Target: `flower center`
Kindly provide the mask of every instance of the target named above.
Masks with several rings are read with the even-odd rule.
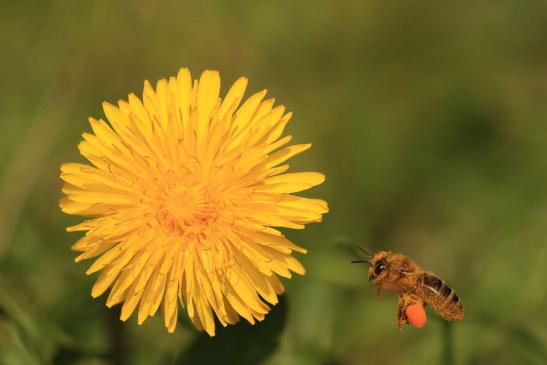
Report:
[[[161,195],[157,209],[157,217],[160,224],[168,233],[180,235],[200,234],[214,222],[218,217],[217,205],[208,193],[206,188],[201,184],[190,185],[179,183],[171,187],[166,188]]]

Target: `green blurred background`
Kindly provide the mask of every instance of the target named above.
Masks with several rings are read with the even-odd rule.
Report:
[[[462,2],[426,1],[227,1],[211,2],[149,1],[1,1],[0,6],[0,334],[0,364],[341,364],[547,364],[547,2],[518,0]],[[134,316],[126,323],[117,321],[118,311],[104,308],[105,297],[93,300],[89,293],[94,279],[83,274],[91,262],[76,265],[69,247],[79,236],[65,233],[64,228],[81,220],[61,214],[56,203],[60,197],[59,164],[68,161],[83,161],[75,149],[82,132],[89,131],[87,116],[102,117],[101,102],[125,98],[128,92],[141,93],[143,79],[155,80],[175,74],[180,67],[188,66],[196,77],[205,67],[221,70],[224,91],[240,74],[250,77],[250,92],[264,88],[296,114],[288,129],[298,143],[312,142],[315,147],[293,162],[292,168],[326,172],[327,182],[306,195],[328,199],[331,210],[323,222],[287,235],[310,251],[302,259],[308,274],[288,280],[285,299],[257,327],[243,324],[219,330],[215,339],[196,332],[185,319],[173,336],[166,333],[159,315],[139,327]],[[400,334],[395,327],[396,296],[386,293],[376,300],[374,288],[366,281],[366,265],[349,265],[358,256],[354,243],[373,250],[387,249],[404,253],[452,284],[465,303],[466,320],[447,327],[432,311],[425,329],[406,327]]]

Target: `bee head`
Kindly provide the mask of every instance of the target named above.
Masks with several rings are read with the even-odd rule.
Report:
[[[367,255],[367,258],[363,260],[355,260],[351,263],[368,263],[370,266],[368,280],[376,283],[384,278],[388,264],[389,256],[393,254],[388,251],[381,251],[373,255],[371,255],[365,250],[361,247],[357,246],[361,251]]]
[[[374,255],[370,261],[369,276],[369,281],[376,282],[380,280],[385,276],[385,272],[388,265],[388,257],[391,252],[381,251]]]

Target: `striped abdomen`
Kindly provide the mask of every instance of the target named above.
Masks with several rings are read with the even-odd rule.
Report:
[[[422,273],[418,279],[417,291],[417,295],[421,298],[443,317],[445,320],[462,320],[464,315],[463,303],[453,289],[448,286],[447,283],[432,274]]]

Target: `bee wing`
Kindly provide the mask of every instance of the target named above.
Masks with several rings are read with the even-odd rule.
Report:
[[[407,287],[412,288],[416,285],[420,279],[421,272],[411,271],[406,271],[401,273],[401,280]]]

